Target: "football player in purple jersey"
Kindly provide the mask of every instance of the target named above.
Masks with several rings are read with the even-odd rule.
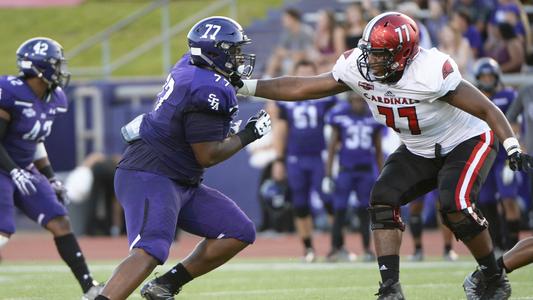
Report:
[[[9,238],[15,231],[15,206],[27,216],[52,233],[58,252],[78,281],[84,293],[81,299],[94,299],[102,288],[92,277],[72,229],[65,207],[66,191],[55,175],[49,160],[44,144],[46,137],[50,135],[54,119],[67,111],[67,100],[63,89],[68,83],[70,75],[66,70],[66,63],[61,45],[52,39],[39,37],[24,41],[17,50],[17,65],[20,71],[19,76],[0,76],[0,189],[2,193],[0,200],[0,248],[6,244]]]
[[[205,169],[226,160],[248,144],[268,133],[271,127],[269,116],[263,109],[249,119],[243,130],[239,130],[233,121],[238,109],[234,83],[250,76],[254,65],[255,55],[241,53],[243,45],[251,43],[241,26],[233,20],[225,17],[209,17],[198,22],[188,33],[189,50],[170,71],[162,90],[158,95],[154,110],[136,118],[122,129],[124,139],[129,142],[115,175],[115,188],[118,199],[124,209],[130,254],[115,270],[98,299],[126,299],[159,264],[163,264],[167,259],[177,226],[186,231],[204,238],[186,258],[161,276],[145,284],[141,290],[141,296],[146,299],[172,299],[186,283],[222,265],[255,240],[255,225],[232,200],[220,192],[201,183]]]
[[[505,152],[501,151],[497,156],[484,185],[482,186],[479,197],[480,208],[494,226],[488,227],[496,246],[503,250],[512,248],[518,241],[519,237],[521,212],[517,202],[518,188],[519,184],[517,180],[516,175],[510,168],[506,160]],[[474,75],[476,79],[476,86],[505,114],[508,109],[517,96],[517,92],[512,88],[504,86],[501,80],[502,73],[499,64],[493,59],[488,57],[477,60],[474,66]],[[500,214],[498,207],[499,201],[503,206],[503,219],[506,223],[499,226]]]
[[[325,150],[324,131],[324,117],[327,111],[336,104],[336,97],[332,96],[310,101],[286,103],[278,103],[279,119],[274,130],[274,145],[277,157],[272,166],[272,176],[274,180],[281,181],[286,179],[291,195],[292,206],[295,218],[295,227],[304,247],[304,262],[315,262],[316,257],[312,242],[313,223],[311,213],[311,192],[315,191],[319,193],[328,213],[331,214],[331,203],[321,191],[321,181],[324,176],[324,167],[321,154]],[[293,73],[298,76],[312,76],[317,74],[316,65],[309,61],[303,60],[295,63]]]
[[[326,116],[326,123],[331,126],[331,135],[328,147],[328,154],[326,164],[326,175],[322,182],[322,189],[324,193],[333,194],[333,202],[334,218],[332,230],[331,250],[327,257],[327,261],[351,261],[355,256],[344,248],[343,227],[345,222],[350,194],[355,191],[358,201],[357,212],[360,222],[360,230],[363,238],[364,254],[364,261],[371,261],[376,258],[370,247],[370,223],[368,211],[370,191],[379,171],[383,166],[384,157],[381,145],[382,131],[385,127],[374,120],[363,99],[352,91],[348,98],[348,102],[341,102],[332,109]],[[338,154],[339,170],[337,177],[333,180],[333,165],[334,159]]]

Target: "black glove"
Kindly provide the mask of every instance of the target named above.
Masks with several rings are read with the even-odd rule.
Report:
[[[530,156],[520,151],[515,151],[515,152],[508,156],[509,166],[513,171],[533,172],[533,157]]]

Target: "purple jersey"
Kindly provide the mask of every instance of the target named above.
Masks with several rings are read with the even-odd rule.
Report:
[[[326,123],[338,129],[340,134],[341,143],[341,147],[339,151],[339,163],[342,168],[351,169],[361,166],[367,165],[371,162],[375,163],[375,150],[373,142],[373,135],[378,131],[382,130],[385,127],[375,121],[371,114],[357,114],[353,110],[348,102],[343,102],[335,106],[326,116]]]
[[[197,161],[190,144],[197,143],[223,140],[228,134],[231,120],[238,110],[237,100],[234,88],[224,77],[211,70],[197,67],[189,63],[189,57],[187,53],[173,68],[167,78],[162,90],[157,96],[157,101],[153,111],[144,115],[140,128],[141,140],[135,142],[127,148],[123,158],[119,165],[120,168],[146,171],[165,176],[187,185],[197,185],[201,180],[204,170]]]
[[[62,89],[58,87],[43,100],[37,97],[31,89],[23,79],[12,76],[0,76],[0,108],[8,112],[11,117],[8,128],[2,143],[9,155],[18,166],[24,168],[33,162],[37,144],[44,141],[47,136],[50,135],[53,122],[57,114],[64,113],[67,111],[67,99]]]
[[[325,144],[323,131],[324,127],[324,117],[328,110],[335,105],[337,101],[336,97],[327,97],[322,99],[297,102],[285,102],[277,104],[280,110],[280,118],[288,122],[288,128],[287,145],[286,156],[294,155],[319,155],[325,148]]]

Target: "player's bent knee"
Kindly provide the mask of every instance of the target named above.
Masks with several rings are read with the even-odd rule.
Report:
[[[310,210],[308,206],[304,206],[300,207],[294,207],[294,215],[298,218],[304,218],[310,215]]]
[[[69,219],[65,216],[60,216],[52,219],[48,222],[45,226],[48,230],[55,234],[61,235],[69,233],[72,231],[71,226]]]
[[[384,206],[373,206],[368,209],[370,214],[371,220],[371,230],[388,229],[398,229],[404,232],[405,226],[401,218],[400,211],[400,207]]]
[[[162,266],[168,258],[169,254],[170,244],[165,240],[150,240],[150,244],[146,243],[132,249],[132,253],[134,255],[133,250],[137,249],[142,250],[151,257],[157,260],[158,264]],[[140,251],[137,251],[136,255],[140,255],[144,254]]]
[[[0,249],[4,247],[8,242],[9,241],[9,237],[2,235],[0,235]]]
[[[253,244],[256,238],[256,232],[254,223],[251,220],[247,219],[247,220],[240,231],[240,234],[238,238],[237,236],[237,239],[248,244]]]
[[[378,180],[371,190],[371,206],[380,205],[387,205],[393,207],[399,206],[398,200],[400,196],[395,191],[395,190],[388,185]]]
[[[483,216],[480,210],[471,207],[457,212],[451,213],[441,212],[443,224],[447,226],[454,234],[457,239],[462,241],[467,242],[473,239],[477,236],[482,232],[488,228],[488,222]],[[459,217],[455,216],[452,218],[450,217],[454,214],[459,214]]]

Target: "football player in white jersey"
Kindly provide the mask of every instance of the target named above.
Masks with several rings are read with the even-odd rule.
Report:
[[[325,97],[352,89],[364,97],[376,120],[394,129],[403,143],[388,159],[372,190],[369,210],[371,217],[376,252],[382,280],[378,291],[379,299],[404,299],[399,280],[399,252],[404,224],[400,216],[400,207],[435,188],[438,188],[441,211],[444,222],[458,238],[467,245],[480,267],[466,278],[463,285],[468,299],[507,299],[511,293],[511,288],[505,272],[496,263],[486,221],[474,205],[479,190],[494,160],[497,150],[496,136],[502,142],[513,170],[530,170],[532,158],[522,152],[511,127],[501,111],[475,87],[462,78],[454,61],[447,55],[435,49],[427,50],[419,47],[419,31],[416,24],[411,18],[396,12],[389,12],[377,16],[368,23],[357,48],[345,52],[339,59],[331,72],[311,77],[286,76],[264,80],[244,80],[237,93],[285,101],[295,101]]]

